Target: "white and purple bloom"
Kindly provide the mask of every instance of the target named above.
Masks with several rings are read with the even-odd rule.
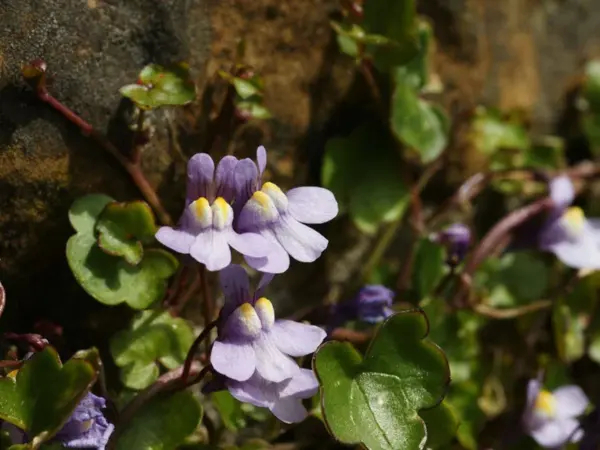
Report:
[[[543,389],[540,380],[530,380],[527,389],[527,399],[526,406],[522,421],[525,431],[536,440],[539,445],[546,448],[557,448],[569,442],[576,442],[582,437],[577,417],[583,414],[589,403],[588,399],[582,389],[574,385],[563,386],[551,392]]]
[[[234,156],[227,156],[221,159],[215,171],[214,162],[208,154],[201,153],[193,156],[188,163],[186,205],[177,227],[162,226],[156,234],[156,239],[164,245],[181,254],[188,254],[211,271],[219,271],[231,263],[231,247],[247,257],[265,257],[271,250],[271,246],[265,238],[254,232],[239,234],[233,230],[234,213],[231,204],[236,196],[235,192],[234,171],[239,162]]]
[[[317,381],[312,371],[301,369],[292,357],[300,357],[314,352],[327,335],[320,327],[284,320],[275,320],[274,308],[268,299],[261,296],[265,286],[272,279],[272,275],[265,274],[254,294],[250,293],[248,276],[242,266],[232,265],[220,272],[221,284],[227,302],[221,311],[218,338],[213,344],[210,359],[214,370],[225,378],[224,385],[234,397],[241,401],[268,408],[281,420],[287,422],[301,421],[307,414],[300,400],[315,395],[317,388]]]
[[[464,259],[468,251],[471,241],[471,233],[469,228],[465,225],[461,223],[455,223],[445,228],[440,232],[434,234],[431,238],[433,241],[445,246],[447,253],[447,263],[450,265],[457,265]]]
[[[57,434],[53,437],[52,442],[56,442],[67,448],[104,450],[107,443],[114,429],[114,425],[109,423],[102,413],[102,409],[106,408],[106,400],[89,392],[80,402],[70,417]],[[8,432],[13,444],[20,444],[27,443],[29,439],[24,431],[11,424],[4,422],[1,427]]]
[[[575,189],[568,176],[564,175],[554,178],[550,183],[550,196],[554,204],[553,209],[550,215],[539,234],[538,241],[540,248],[552,252],[567,266],[579,269],[600,269],[600,221],[596,219],[587,219],[581,208],[577,207],[570,207],[575,197]]]
[[[272,252],[266,257],[256,257],[250,254],[245,260],[253,267],[264,272],[280,273],[289,267],[289,256],[301,262],[314,262],[328,246],[328,240],[319,233],[304,224],[321,224],[331,220],[338,214],[338,205],[333,194],[329,190],[319,187],[301,187],[292,189],[285,193],[274,183],[267,182],[260,186],[262,174],[266,164],[266,150],[262,146],[257,149],[257,165],[250,159],[241,160],[235,169],[236,201],[239,215],[236,219],[235,226],[236,231],[246,233],[257,233],[272,243]]]

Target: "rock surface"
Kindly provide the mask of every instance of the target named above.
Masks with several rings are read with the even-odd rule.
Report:
[[[268,0],[0,0],[0,275],[10,298],[18,298],[19,317],[34,311],[41,315],[77,314],[86,297],[74,283],[63,258],[65,241],[71,233],[67,218],[68,207],[76,197],[89,192],[104,192],[123,201],[140,195],[116,162],[53,110],[39,102],[19,78],[20,65],[34,58],[46,59],[53,79],[51,90],[55,96],[107,135],[123,149],[128,145],[131,107],[118,94],[119,87],[134,80],[138,71],[146,64],[188,60],[198,85],[198,102],[180,111],[163,110],[150,115],[155,136],[144,152],[144,168],[172,215],[181,207],[185,158],[200,150],[208,115],[201,95],[217,69],[230,67],[240,38],[245,38],[244,62],[254,67],[266,80],[266,103],[275,118],[266,122],[250,122],[240,129],[228,148],[239,156],[251,156],[259,142],[271,149],[274,176],[285,186],[295,181],[318,181],[318,167],[325,140],[333,134],[348,132],[361,116],[368,115],[362,79],[355,79],[352,62],[339,54],[328,21],[339,14],[337,0],[272,1]],[[420,11],[432,21],[437,39],[435,66],[446,89],[441,100],[457,120],[481,103],[523,112],[536,131],[553,131],[564,110],[566,93],[573,87],[585,59],[600,55],[600,4],[595,0],[431,0],[420,2]],[[302,287],[323,268],[324,262],[299,268],[294,283]],[[323,285],[309,283],[303,294],[323,295]],[[459,155],[460,164],[468,164],[469,156]]]

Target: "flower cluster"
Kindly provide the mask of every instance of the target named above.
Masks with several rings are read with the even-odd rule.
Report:
[[[313,396],[317,392],[318,384],[315,376],[311,370],[303,369],[291,358],[307,355],[315,351],[327,335],[321,328],[287,320],[276,320],[272,303],[262,295],[264,289],[273,276],[264,275],[254,293],[250,292],[248,276],[242,266],[232,265],[220,272],[220,279],[226,302],[221,312],[219,320],[219,335],[213,345],[210,360],[215,371],[220,375],[213,385],[216,389],[226,387],[234,397],[241,401],[268,408],[276,417],[287,423],[302,421],[308,415],[300,400]]]
[[[527,397],[526,406],[523,416],[523,425],[526,432],[533,437],[540,446],[547,448],[558,448],[570,442],[576,442],[580,440],[582,435],[577,417],[583,414],[589,404],[589,400],[582,390],[576,385],[563,386],[551,392],[543,389],[539,380],[530,380],[527,389]]]
[[[231,263],[231,247],[243,255],[250,266],[263,272],[282,273],[289,267],[291,257],[302,262],[314,262],[328,246],[328,239],[304,224],[319,224],[332,220],[338,214],[338,205],[332,193],[321,187],[299,187],[284,193],[276,184],[269,182],[262,184],[262,177],[266,164],[266,150],[260,146],[257,151],[257,163],[249,159],[239,160],[232,156],[225,156],[216,167],[208,154],[198,154],[191,158],[188,165],[186,206],[177,227],[161,227],[156,235],[157,240],[178,253],[189,255],[212,271],[222,270]]]

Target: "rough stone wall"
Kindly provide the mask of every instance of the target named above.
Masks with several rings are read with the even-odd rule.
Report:
[[[23,314],[34,304],[41,314],[56,314],[56,298],[62,299],[74,315],[85,297],[72,280],[62,254],[70,231],[66,213],[74,197],[99,190],[123,200],[140,196],[119,166],[94,143],[47,106],[41,104],[19,78],[20,65],[34,58],[44,58],[54,79],[50,90],[62,101],[120,145],[127,145],[130,107],[118,94],[119,87],[133,80],[141,67],[150,62],[165,63],[181,59],[189,60],[199,88],[199,101],[181,111],[161,111],[151,114],[155,137],[144,153],[144,168],[170,211],[175,215],[181,204],[185,158],[201,149],[208,117],[201,96],[215,70],[230,66],[240,36],[246,40],[244,62],[255,67],[266,79],[266,103],[275,117],[271,121],[247,124],[240,129],[230,147],[239,156],[251,156],[259,142],[270,148],[274,177],[284,184],[318,178],[318,164],[326,138],[336,132],[348,131],[358,116],[371,114],[360,106],[368,103],[360,79],[355,79],[352,62],[338,53],[328,21],[339,13],[337,0],[0,0],[0,274],[10,296],[19,296]],[[584,60],[600,54],[600,4],[595,0],[420,0],[419,9],[432,22],[438,42],[434,65],[446,89],[441,100],[459,122],[479,103],[521,111],[535,130],[552,132],[564,111],[566,93],[575,85]],[[297,283],[322,293],[323,287],[308,285],[326,262],[300,268]],[[467,148],[453,148],[461,173],[475,170]]]

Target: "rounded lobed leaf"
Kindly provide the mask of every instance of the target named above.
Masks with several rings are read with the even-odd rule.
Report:
[[[331,433],[342,442],[350,444],[361,443],[371,450],[423,449],[427,438],[427,430],[418,410],[434,407],[443,397],[450,379],[448,362],[443,352],[433,343],[426,339],[428,332],[428,323],[425,315],[420,309],[399,313],[386,320],[373,340],[364,358],[349,343],[331,342],[322,345],[313,358],[313,366],[321,385],[321,399],[324,418]]]
[[[106,205],[97,220],[95,229],[98,234],[98,244],[103,251],[115,256],[122,256],[129,264],[138,265],[143,256],[143,243],[151,243],[157,230],[154,216],[148,204],[142,201],[135,201],[126,203],[112,202]]]
[[[105,207],[115,200],[110,197],[102,194],[91,194],[77,199],[73,204],[69,210],[69,219],[72,226],[78,233],[87,234],[93,234],[95,225],[98,218]]]
[[[194,339],[194,334],[190,325],[184,319],[172,317],[167,311],[144,311],[134,319],[129,330],[125,330],[118,333],[113,337],[110,344],[111,352],[117,366],[122,367],[121,378],[126,386],[132,389],[143,389],[150,385],[159,375],[159,363],[170,369],[178,367],[184,362],[188,351]]]
[[[118,440],[116,446],[116,450],[131,450],[135,449],[156,450],[171,450],[178,447],[197,427],[202,415],[202,408],[191,392],[181,391],[168,396],[156,397],[135,415],[130,423]]]
[[[31,438],[40,443],[48,440],[56,434],[68,419],[80,401],[89,390],[97,378],[100,363],[97,351],[93,350],[72,359],[62,366],[56,350],[49,346],[33,355],[17,373],[16,377],[0,378],[0,418],[26,431]]]

